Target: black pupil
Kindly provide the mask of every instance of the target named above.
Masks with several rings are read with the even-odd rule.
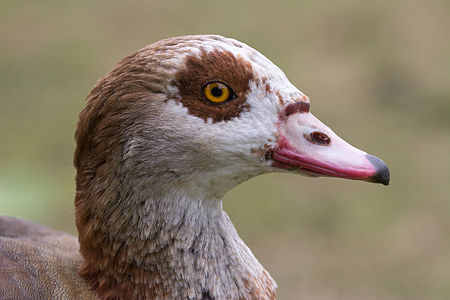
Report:
[[[220,97],[222,94],[222,89],[216,86],[217,87],[212,88],[211,92],[213,96],[218,97]]]

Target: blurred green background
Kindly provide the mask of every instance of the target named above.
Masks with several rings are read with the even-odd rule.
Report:
[[[352,181],[273,174],[258,177],[230,191],[224,199],[224,205],[242,237],[279,284],[279,299],[450,299],[450,0],[342,1],[177,1],[1,1],[0,7],[0,214],[24,217],[75,234],[73,207],[74,189],[72,158],[74,147],[73,134],[79,111],[96,80],[110,69],[119,59],[148,44],[167,37],[188,34],[214,33],[236,38],[258,49],[284,70],[291,82],[311,97],[312,112],[349,142],[385,160],[390,167],[392,178],[390,187]]]

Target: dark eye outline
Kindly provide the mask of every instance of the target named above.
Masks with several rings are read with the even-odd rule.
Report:
[[[229,85],[220,81],[208,81],[210,82],[206,82],[202,87],[201,92],[204,99],[209,103],[215,105],[221,105],[229,102],[232,101],[237,98],[237,95]],[[214,84],[212,83],[221,84],[228,88],[229,90],[229,95],[227,99],[225,101],[221,102],[215,102],[208,99],[205,94],[205,88],[210,84]]]

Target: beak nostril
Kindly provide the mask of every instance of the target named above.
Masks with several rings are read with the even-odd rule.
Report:
[[[310,138],[313,143],[321,145],[329,145],[331,141],[331,140],[327,135],[323,133],[318,131],[315,131],[310,134]]]

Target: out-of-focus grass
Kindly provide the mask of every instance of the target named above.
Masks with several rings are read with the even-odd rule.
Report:
[[[198,33],[215,33],[237,38],[261,51],[284,70],[292,82],[312,98],[312,112],[353,144],[383,158],[391,168],[392,182],[388,188],[365,183],[332,179],[313,179],[290,175],[267,175],[255,178],[226,194],[224,205],[241,235],[265,266],[278,281],[280,299],[450,299],[450,124],[450,3],[442,0],[355,1],[260,1],[256,3],[233,1],[224,2],[120,1],[91,2],[31,1],[10,1],[0,3],[0,192],[0,213],[28,218],[75,234],[73,222],[74,173],[72,168],[73,134],[78,114],[93,84],[122,57],[147,44],[169,36]]]

